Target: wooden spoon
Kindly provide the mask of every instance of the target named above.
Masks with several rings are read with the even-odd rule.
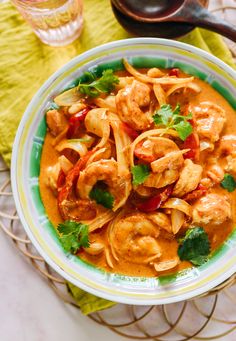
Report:
[[[145,35],[158,36],[172,38],[184,34],[179,31],[189,31],[196,26],[206,28],[221,34],[234,41],[236,41],[236,27],[227,23],[227,22],[214,16],[201,5],[199,1],[195,0],[178,0],[174,1],[164,0],[112,0],[112,7],[115,15],[120,23],[129,31],[135,34],[143,36]],[[168,32],[169,33],[165,34],[165,29],[169,29]],[[180,29],[182,25],[184,29]]]

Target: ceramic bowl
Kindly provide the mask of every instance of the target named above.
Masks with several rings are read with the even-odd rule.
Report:
[[[40,158],[46,132],[45,112],[52,102],[53,98],[64,89],[72,85],[85,71],[92,70],[98,75],[106,68],[117,70],[123,69],[122,58],[126,57],[136,68],[147,67],[178,68],[207,82],[221,94],[236,110],[236,72],[217,58],[197,48],[175,41],[152,38],[137,38],[114,42],[94,48],[74,58],[49,78],[40,89],[33,98],[26,111],[19,126],[13,148],[11,175],[14,198],[19,216],[27,234],[38,251],[48,264],[63,277],[77,286],[95,295],[118,302],[141,305],[151,305],[170,303],[191,298],[207,291],[230,277],[236,271],[236,231],[232,233],[220,248],[215,251],[208,262],[201,266],[157,278],[132,277],[107,272],[85,262],[79,258],[64,251],[58,239],[55,231],[47,216],[40,196],[39,187]]]

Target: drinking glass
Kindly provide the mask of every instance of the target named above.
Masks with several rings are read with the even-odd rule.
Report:
[[[77,38],[81,34],[83,20],[82,13],[82,0],[12,0],[12,1],[24,18],[32,27],[37,36],[45,43],[52,46],[61,46],[69,44]]]

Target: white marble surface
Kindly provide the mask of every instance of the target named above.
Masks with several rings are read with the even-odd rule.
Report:
[[[50,288],[47,283],[34,269],[16,249],[14,245],[0,229],[0,341],[62,341],[66,340],[75,341],[82,341],[99,340],[108,341],[125,340],[124,338],[114,333],[108,329],[98,325],[83,315],[76,309],[63,303]],[[233,319],[232,315],[236,316],[236,309],[232,308],[226,298],[222,295],[220,303],[219,316]],[[222,325],[211,325],[208,329],[209,335],[213,333],[223,331]],[[231,341],[236,340],[236,333],[235,331],[229,335],[220,339],[224,341]],[[194,314],[189,314],[188,319],[188,324],[194,326],[197,322],[194,318]],[[221,5],[223,1],[210,1],[210,6]],[[227,0],[228,5],[235,4],[235,0]],[[0,184],[4,174],[0,173]]]

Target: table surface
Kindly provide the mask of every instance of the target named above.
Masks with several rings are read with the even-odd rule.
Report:
[[[111,340],[124,340],[126,339],[97,324],[81,314],[77,309],[63,303],[49,287],[48,284],[35,270],[16,249],[11,240],[0,230],[0,291],[1,295],[0,306],[0,339],[3,341],[11,341],[15,340],[20,341],[63,341],[66,339],[72,341],[76,340],[83,341],[87,341],[97,339],[105,341]],[[221,1],[212,1],[209,2],[211,7],[222,5],[222,3],[229,5],[235,5],[235,0]],[[231,334],[220,339],[224,341],[232,341],[236,339],[236,331]],[[225,303],[223,299],[220,304],[221,314],[225,316]],[[189,316],[189,323],[194,323],[193,318]],[[2,160],[0,160],[0,168],[2,165]],[[212,333],[211,328],[208,333]],[[0,173],[1,177],[5,175]],[[236,316],[236,310],[233,312]]]

